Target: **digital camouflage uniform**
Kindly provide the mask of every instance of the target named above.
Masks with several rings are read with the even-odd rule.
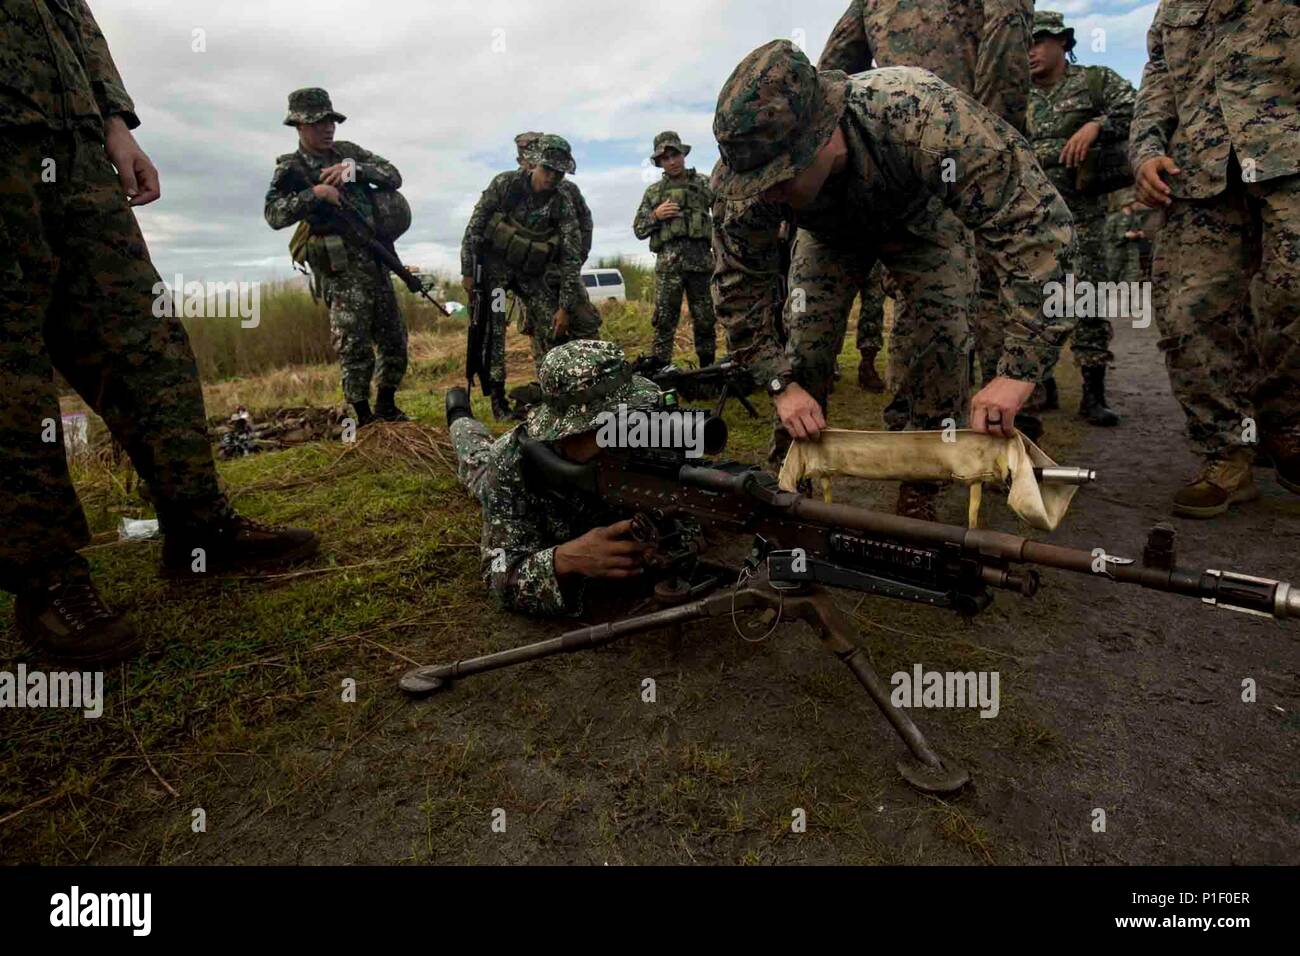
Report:
[[[1117,281],[1128,282],[1151,281],[1152,251],[1152,240],[1159,228],[1160,213],[1138,204],[1129,212],[1122,203],[1107,214],[1104,232],[1105,255],[1107,264],[1107,276]],[[1125,199],[1126,204],[1136,204],[1130,188]],[[1128,232],[1142,232],[1145,238],[1128,238]]]
[[[1053,363],[1073,320],[1044,316],[1042,286],[1062,275],[1057,259],[1073,240],[1068,210],[1039,168],[1023,138],[969,97],[918,68],[884,68],[851,77],[832,72],[819,74],[784,40],[751,53],[724,86],[713,125],[723,157],[715,171],[715,186],[725,192],[724,221],[715,223],[714,303],[732,349],[765,382],[775,378],[793,379],[823,403],[835,363],[828,346],[842,339],[845,302],[879,259],[920,321],[895,323],[894,340],[909,362],[891,371],[895,393],[884,415],[890,429],[941,427],[944,417],[961,421],[966,415],[968,263],[954,261],[956,246],[936,232],[929,202],[936,198],[987,247],[1002,282],[1009,316],[999,374],[1039,382]],[[782,347],[775,336],[772,303],[779,300],[777,223],[789,212],[761,199],[746,179],[733,176],[786,158],[806,165],[837,124],[846,138],[845,170],[829,178],[809,207],[797,211],[799,230],[783,317],[788,339]],[[790,121],[787,110],[755,128],[754,98],[758,89],[794,98],[804,124],[781,139],[762,139],[767,128]]]
[[[839,70],[853,75],[873,67],[911,66],[927,69],[952,86],[970,95],[1019,131],[1024,133],[1030,80],[1029,53],[1033,0],[853,0],[831,33],[818,64],[818,70]],[[930,230],[964,245],[959,260],[969,268],[970,303],[967,314],[974,341],[1000,354],[1000,338],[1006,322],[991,260],[939,205],[931,207],[938,224]],[[909,327],[914,320],[907,314],[910,306],[901,296],[895,299],[895,327]],[[890,351],[891,367],[907,361],[906,354],[893,342]]]
[[[887,296],[885,285],[888,274],[881,263],[877,261],[864,283],[858,288],[859,306],[859,315],[856,333],[855,344],[859,352],[878,351],[883,347],[884,303]]]
[[[336,141],[328,154],[317,156],[302,148],[278,157],[265,202],[264,218],[273,229],[283,229],[307,219],[312,231],[307,257],[316,285],[328,308],[333,345],[341,361],[343,394],[348,403],[369,402],[372,377],[378,388],[399,388],[408,365],[407,333],[388,270],[372,252],[335,232],[322,210],[329,204],[312,193],[310,186],[319,183],[322,169],[350,160],[355,163],[355,182],[345,182],[341,190],[346,202],[374,227],[374,209],[371,188],[399,189],[403,181],[397,169],[384,158],[350,142]],[[303,90],[291,96],[291,105],[301,108],[286,119],[285,125],[316,122],[333,113],[323,90]]]
[[[1119,75],[1105,66],[1082,66],[1067,63],[1060,81],[1048,90],[1035,86],[1030,92],[1029,137],[1040,164],[1067,203],[1074,217],[1077,245],[1072,267],[1076,282],[1116,281],[1107,269],[1104,237],[1107,206],[1106,195],[1086,195],[1074,189],[1076,169],[1062,165],[1059,156],[1067,141],[1087,122],[1097,122],[1102,128],[1096,144],[1127,139],[1136,95],[1134,88]],[[1104,316],[1080,317],[1072,338],[1072,352],[1080,367],[1109,365],[1114,360],[1109,348],[1112,332],[1111,322]],[[1044,24],[1041,12],[1036,19],[1036,28]]]
[[[694,342],[699,366],[714,364],[716,349],[716,324],[709,288],[709,279],[713,269],[712,254],[711,210],[713,198],[708,179],[691,168],[686,168],[678,178],[670,178],[666,172],[647,188],[634,218],[633,231],[638,239],[649,239],[651,250],[656,256],[654,332],[653,355],[664,363],[672,362],[675,332],[679,322],[683,295],[687,301],[692,320]],[[676,133],[667,130],[655,138],[653,160],[658,166],[662,151],[672,147],[686,156],[692,147],[682,143]],[[676,201],[683,213],[673,219],[659,222],[652,213],[662,202]]]
[[[966,415],[967,330],[963,314],[966,269],[953,267],[953,246],[934,230],[929,202],[935,197],[988,247],[1003,282],[1009,320],[1000,367],[1001,375],[1038,382],[1052,366],[1073,319],[1051,319],[1043,314],[1043,284],[1062,275],[1057,259],[1073,239],[1069,213],[1020,136],[968,96],[920,69],[882,68],[850,77],[837,73],[818,73],[787,43],[777,41],[750,54],[724,88],[713,124],[726,165],[729,152],[747,170],[789,147],[790,137],[769,142],[748,131],[755,121],[750,98],[762,77],[764,89],[796,87],[804,111],[817,102],[834,112],[848,148],[844,171],[829,178],[810,206],[797,212],[800,225],[783,320],[789,336],[783,348],[776,341],[770,306],[776,297],[777,242],[763,220],[780,221],[786,211],[745,192],[744,182],[728,192],[724,222],[715,222],[714,301],[734,352],[743,348],[760,381],[791,377],[823,403],[834,363],[828,348],[843,334],[845,289],[852,291],[880,259],[905,299],[931,323],[893,326],[901,362],[893,368],[895,395],[885,414],[889,428],[932,428]],[[815,134],[832,134],[835,122]]]
[[[1136,171],[1146,159],[1169,155],[1182,173],[1167,178],[1174,197],[1155,241],[1155,272],[1167,282],[1167,302],[1156,313],[1171,386],[1184,411],[1192,444],[1202,455],[1213,456],[1244,447],[1244,418],[1255,419],[1261,436],[1294,431],[1300,423],[1300,111],[1300,8],[1292,3],[1162,1],[1147,36],[1149,56],[1137,98],[1130,141],[1130,163]]]
[[[76,551],[90,542],[87,524],[68,473],[54,373],[57,369],[107,425],[128,453],[158,511],[165,530],[229,516],[215,473],[195,359],[181,321],[154,305],[164,289],[104,146],[104,120],[116,114],[132,129],[140,124],[99,28],[85,3],[6,2],[0,3],[0,156],[0,326],[0,529],[0,588],[21,592],[63,567],[87,570]]]
[[[482,286],[493,320],[493,379],[503,385],[505,380],[505,332],[508,291],[525,310],[537,368],[550,349],[561,343],[554,335],[553,315],[561,306],[569,310],[569,332],[564,340],[596,337],[599,333],[599,315],[591,305],[580,278],[583,243],[581,227],[572,203],[561,187],[541,194],[534,191],[527,170],[515,170],[498,174],[481,195],[466,226],[461,249],[462,275],[472,276],[475,248],[482,254]],[[511,265],[507,260],[503,241],[493,248],[493,234],[504,237],[507,231],[523,240],[551,247],[542,262],[536,256],[531,266]],[[546,136],[539,143],[550,143],[551,162],[561,163],[554,142],[559,142],[568,167],[573,167],[566,142],[558,137]]]
[[[629,408],[653,407],[659,400],[660,390],[647,379],[632,375],[624,360],[623,350],[613,343],[589,340],[569,342],[549,352],[538,374],[544,399],[530,409],[527,421],[494,441],[485,425],[466,416],[452,422],[451,435],[461,481],[480,502],[483,512],[481,544],[482,575],[496,604],[506,610],[537,615],[576,614],[582,609],[583,579],[563,585],[554,573],[554,548],[593,529],[614,523],[621,518],[591,498],[528,487],[523,466],[521,436],[548,443],[599,427],[598,415],[625,403]],[[594,385],[601,395],[585,398]]]

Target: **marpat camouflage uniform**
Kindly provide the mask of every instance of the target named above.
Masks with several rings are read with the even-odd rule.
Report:
[[[818,73],[784,40],[751,53],[724,86],[714,124],[723,158],[713,180],[725,196],[723,223],[715,221],[714,303],[732,349],[765,382],[778,377],[798,381],[821,403],[835,362],[827,347],[842,338],[844,290],[857,288],[879,259],[919,318],[908,323],[896,319],[892,347],[911,359],[900,366],[885,420],[891,429],[941,427],[943,418],[964,419],[968,368],[968,332],[964,317],[971,267],[936,230],[930,204],[935,197],[984,243],[1002,280],[1009,321],[998,373],[1036,383],[1052,368],[1073,319],[1049,319],[1043,312],[1043,285],[1062,276],[1058,258],[1073,241],[1069,212],[1040,169],[1023,138],[965,94],[918,68],[885,68],[850,77],[835,73]],[[769,142],[753,131],[758,89],[766,96],[800,96],[803,111],[821,110],[815,117],[836,120],[848,146],[844,171],[830,178],[810,206],[798,211],[799,230],[784,317],[788,338],[783,348],[775,338],[772,303],[779,300],[777,224],[787,211],[746,192],[770,178],[777,163],[796,163],[790,144],[797,142],[805,165],[816,151],[809,127]],[[728,153],[745,165],[738,176],[726,165]],[[814,83],[822,90],[815,96],[803,88]],[[759,123],[759,130],[789,119]],[[833,132],[834,122],[816,134]]]
[[[1081,66],[1067,62],[1061,80],[1049,90],[1034,86],[1030,93],[1029,137],[1040,164],[1067,203],[1074,217],[1077,245],[1072,268],[1076,282],[1118,281],[1107,270],[1104,242],[1107,201],[1105,195],[1085,195],[1074,188],[1076,169],[1063,166],[1058,158],[1067,141],[1087,122],[1096,122],[1102,127],[1096,144],[1127,139],[1137,91],[1112,69],[1102,66]],[[1108,349],[1112,334],[1111,322],[1104,316],[1080,317],[1071,341],[1074,358],[1081,367],[1110,365],[1114,357]],[[1096,98],[1091,84],[1096,84]]]
[[[302,148],[278,157],[265,203],[264,218],[273,229],[284,229],[307,218],[314,236],[308,246],[308,262],[329,311],[332,339],[342,367],[342,391],[348,403],[369,402],[372,377],[379,388],[399,388],[408,365],[407,333],[388,270],[367,248],[334,233],[323,211],[329,203],[314,196],[309,186],[319,183],[322,169],[350,160],[355,163],[355,182],[345,182],[340,190],[346,202],[371,225],[375,224],[371,188],[399,189],[403,180],[397,169],[384,158],[350,142],[336,141],[328,154],[319,157]],[[306,177],[306,187],[296,174]]]
[[[874,350],[878,351],[883,348],[884,304],[886,297],[885,284],[888,274],[883,265],[878,261],[873,267],[865,282],[859,287],[859,315],[856,333],[855,344],[859,352]]]
[[[835,27],[818,63],[818,70],[838,70],[853,74],[877,67],[907,66],[924,68],[973,98],[1021,132],[1025,130],[1030,77],[1028,53],[1031,42],[1032,0],[854,0]],[[971,340],[997,357],[1001,351],[1001,337],[1007,320],[996,283],[996,271],[988,257],[946,211],[936,204],[931,210],[938,223],[929,230],[963,246],[959,258],[969,270],[970,296],[965,312],[973,335]],[[910,328],[909,305],[901,296],[895,299],[895,328]],[[898,342],[891,342],[891,362],[908,362]]]
[[[55,369],[72,385],[126,449],[160,516],[164,529],[230,516],[217,482],[195,360],[182,322],[156,306],[164,288],[104,147],[105,120],[118,115],[132,129],[140,124],[101,32],[85,2],[34,3],[0,2],[0,196],[0,443],[0,589],[19,592],[41,584],[55,571],[74,565],[83,574],[87,564],[75,552],[90,542],[89,530],[68,473]]]
[[[1148,34],[1148,60],[1137,99],[1130,140],[1130,160],[1135,172],[1148,159],[1169,155],[1181,172],[1167,178],[1174,200],[1155,239],[1155,272],[1167,280],[1166,306],[1156,312],[1172,390],[1184,409],[1193,446],[1204,456],[1220,455],[1243,447],[1245,418],[1257,420],[1261,436],[1300,428],[1300,148],[1300,6],[1281,2],[1185,0],[1162,0]]]
[[[714,364],[716,351],[716,324],[709,288],[709,280],[713,267],[710,211],[713,203],[713,196],[706,177],[688,167],[678,179],[672,179],[665,173],[647,188],[634,219],[633,230],[638,239],[649,239],[656,255],[655,278],[656,303],[653,324],[655,335],[652,353],[665,363],[672,361],[674,337],[680,317],[683,293],[687,300],[692,319],[695,349],[699,366]],[[671,198],[682,199],[683,215],[660,223],[653,216],[654,209]],[[663,238],[661,234],[676,223],[682,231],[692,230],[703,235]],[[693,223],[688,223],[692,216],[697,217]]]
[[[623,350],[613,343],[595,340],[576,340],[549,352],[538,373],[544,401],[530,409],[528,420],[494,441],[485,425],[466,416],[453,421],[450,432],[458,463],[458,476],[483,507],[481,550],[482,575],[494,600],[502,609],[536,615],[576,614],[581,612],[585,578],[562,583],[554,572],[554,548],[597,527],[608,526],[623,517],[608,510],[597,499],[577,494],[560,495],[546,489],[530,488],[524,476],[522,438],[550,442],[599,427],[599,414],[625,403],[630,409],[656,405],[660,392],[651,381],[632,374],[625,363]],[[599,396],[583,402],[581,392],[598,384],[606,386]],[[621,378],[609,389],[612,376]]]

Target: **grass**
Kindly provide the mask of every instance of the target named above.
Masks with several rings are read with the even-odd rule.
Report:
[[[483,680],[446,709],[422,709],[398,697],[391,683],[412,662],[462,657],[510,646],[544,629],[491,609],[478,578],[479,514],[456,483],[442,420],[442,391],[459,379],[463,320],[445,320],[412,334],[413,367],[398,400],[418,421],[364,430],[356,445],[314,444],[218,464],[238,509],[254,518],[313,527],[324,540],[323,554],[307,567],[277,574],[234,576],[184,588],[156,577],[157,543],[119,543],[114,532],[121,517],[150,514],[128,465],[103,452],[76,464],[75,479],[96,540],[86,552],[103,591],[151,640],[141,657],[106,674],[107,707],[98,721],[61,711],[8,711],[0,753],[0,859],[41,863],[246,861],[318,817],[347,834],[376,832],[331,850],[313,848],[320,831],[304,831],[301,859],[366,862],[511,862],[528,859],[773,861],[807,859],[903,862],[861,819],[861,807],[875,805],[890,773],[888,765],[863,767],[860,753],[835,744],[790,755],[782,719],[813,735],[844,711],[864,712],[858,689],[795,642],[728,646],[729,679],[665,654],[663,642],[559,659],[510,680]],[[858,609],[866,643],[883,674],[903,662],[942,659],[952,667],[1002,669],[1004,702],[1021,684],[1015,665],[971,639],[935,638],[936,611],[865,601]],[[335,367],[309,364],[295,363],[256,375],[247,372],[205,385],[210,415],[220,419],[236,402],[257,410],[340,401]],[[973,860],[997,858],[989,837],[957,807],[936,808],[923,818],[936,836]],[[604,333],[634,356],[650,346],[649,306],[635,302],[606,305]],[[769,440],[771,402],[759,395],[757,420],[732,408],[730,456],[760,462]],[[835,394],[837,423],[878,428],[882,399],[846,385]],[[611,683],[627,680],[626,668],[662,678],[665,707],[648,709]],[[1053,746],[1050,728],[997,720],[1008,746]],[[512,380],[532,375],[529,343],[511,330],[507,346]],[[746,707],[746,720],[683,739],[682,730],[726,717],[723,693]],[[486,815],[501,805],[511,807],[511,840],[484,841]],[[682,654],[706,655],[718,633],[689,627]],[[0,637],[0,668],[12,670],[23,650],[12,627]],[[941,732],[961,749],[980,728],[947,721]],[[791,808],[806,809],[810,835],[790,843]],[[744,690],[776,669],[782,684],[756,699]],[[207,812],[208,842],[195,842],[193,809]],[[851,335],[841,361],[847,381],[856,371]],[[286,325],[308,315],[285,294]],[[475,410],[497,433],[483,396],[475,395]],[[345,679],[357,683],[357,703],[341,699]],[[689,329],[682,323],[677,350],[690,353]],[[0,594],[0,616],[8,616],[12,600]]]

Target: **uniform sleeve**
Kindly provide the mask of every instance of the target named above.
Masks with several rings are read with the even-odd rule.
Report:
[[[273,229],[282,229],[297,223],[307,216],[317,201],[311,188],[296,190],[289,183],[292,177],[292,167],[285,163],[279,163],[276,168],[265,199],[264,215],[267,222]]]
[[[382,157],[359,146],[354,147],[357,178],[358,182],[370,184],[385,189],[399,190],[402,185],[402,178],[395,166]]]
[[[85,55],[85,65],[88,78],[102,117],[106,119],[114,115],[120,115],[130,130],[140,126],[140,121],[109,51],[108,44],[87,4],[82,0],[73,0]]]
[[[659,223],[652,217],[653,210],[657,204],[654,200],[659,192],[653,184],[646,189],[634,218],[633,231],[637,239],[646,240],[658,229]]]
[[[915,134],[920,147],[907,150],[915,173],[977,236],[998,276],[1007,324],[998,375],[1040,383],[1050,371],[1076,320],[1054,305],[1048,290],[1061,287],[1063,276],[1061,262],[1075,242],[1072,216],[1063,200],[1042,171],[1027,143],[1021,137],[1006,137],[1005,129],[958,90],[947,88],[922,97]]]
[[[594,228],[593,218],[590,209],[578,187],[574,185],[569,191],[569,197],[572,202],[578,219],[582,242],[581,249],[581,261],[585,262],[590,254],[592,243]]]
[[[975,83],[975,98],[988,109],[1002,118],[1023,134],[1026,130],[1029,88],[1031,83],[1028,54],[1032,41],[1033,0],[985,0],[983,7],[985,14],[977,57]]]
[[[560,192],[555,201],[560,203],[560,218],[559,227],[561,240],[558,267],[560,277],[559,306],[572,311],[577,309],[589,301],[581,282],[582,252],[583,241],[581,228],[577,213],[568,195]]]
[[[849,7],[832,30],[817,65],[818,71],[839,70],[852,74],[870,69],[873,56],[865,31],[863,5],[862,0],[852,0]]]
[[[716,317],[726,331],[729,352],[760,381],[770,381],[773,377],[792,375],[792,365],[777,334],[777,324],[783,304],[781,290],[782,277],[778,231],[783,217],[781,207],[762,202],[730,203],[720,200],[713,207],[713,249],[714,269],[711,279],[711,290]]]
[[[476,204],[466,227],[461,246],[461,276],[473,276],[473,261],[475,246],[482,237],[488,220],[499,208],[504,192],[503,180],[508,174],[502,174],[493,179],[484,191]]]
[[[1104,79],[1103,92],[1103,101],[1105,105],[1105,113],[1093,119],[1101,126],[1103,136],[1109,140],[1123,140],[1127,141],[1133,117],[1137,92],[1128,81],[1109,68],[1101,67]]]
[[[1147,159],[1168,154],[1170,142],[1179,123],[1175,85],[1165,61],[1161,26],[1164,4],[1162,0],[1147,36],[1148,58],[1134,104],[1129,143],[1129,158],[1131,167],[1135,173]]]

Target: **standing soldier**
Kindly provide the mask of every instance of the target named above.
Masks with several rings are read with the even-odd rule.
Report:
[[[562,342],[599,336],[599,315],[591,306],[580,278],[582,245],[581,227],[572,203],[559,187],[566,175],[577,170],[568,142],[558,136],[544,133],[534,143],[524,168],[498,174],[483,192],[467,224],[461,247],[462,283],[469,294],[475,289],[474,264],[477,255],[482,267],[483,294],[494,317],[494,329],[503,331],[508,290],[526,311],[531,332],[534,360],[538,368],[549,349]],[[501,368],[501,378],[492,382],[493,415],[503,419],[511,414],[504,393],[504,336],[494,336],[494,368]]]
[[[1062,13],[1039,10],[1034,12],[1034,41],[1030,54],[1032,81],[1028,123],[1030,139],[1040,163],[1070,208],[1075,220],[1077,246],[1073,269],[1076,282],[1095,285],[1108,279],[1105,254],[1106,195],[1098,189],[1080,190],[1085,170],[1098,179],[1100,151],[1127,143],[1136,92],[1128,82],[1105,66],[1076,66],[1073,61],[1074,29],[1064,25]],[[1104,314],[1079,317],[1071,347],[1084,384],[1078,413],[1092,425],[1107,427],[1119,424],[1119,416],[1106,405],[1105,377],[1114,355],[1108,350],[1113,328]],[[1094,296],[1096,313],[1104,313],[1102,296]]]
[[[695,349],[700,367],[710,365],[715,361],[716,343],[715,320],[708,282],[713,269],[711,213],[713,198],[707,177],[684,165],[692,146],[682,143],[676,131],[663,131],[654,138],[652,161],[664,171],[660,179],[647,188],[632,224],[637,239],[649,239],[651,251],[656,255],[654,333],[653,355],[664,364],[672,361],[674,341],[684,293],[692,319]]]
[[[1166,219],[1154,242],[1160,304],[1156,313],[1172,389],[1185,411],[1190,441],[1204,460],[1199,476],[1174,496],[1174,514],[1209,518],[1258,495],[1251,469],[1253,444],[1261,438],[1284,488],[1300,494],[1300,209],[1300,19],[1294,3],[1217,4],[1163,1],[1148,33],[1149,53],[1133,119],[1129,153],[1139,199],[1152,208],[1164,207]]]
[[[14,593],[18,633],[26,645],[57,660],[78,664],[106,663],[128,656],[140,638],[123,616],[106,607],[91,580],[88,562],[77,552],[90,542],[89,529],[68,472],[55,370],[98,412],[128,454],[156,510],[163,535],[163,573],[182,577],[304,558],[319,546],[312,532],[270,527],[236,516],[221,492],[214,466],[197,366],[182,322],[164,307],[169,301],[131,209],[160,198],[158,171],[129,132],[140,124],[105,41],[86,3],[5,3],[0,43],[0,242],[0,463],[0,589]]]
[[[590,254],[593,236],[593,219],[590,209],[577,184],[572,179],[564,178],[558,188],[571,202],[578,218],[582,242],[581,259],[584,264]],[[524,132],[515,137],[517,152],[517,162],[521,171],[527,170],[530,166],[528,154],[544,134],[540,132]]]
[[[858,385],[865,390],[877,393],[884,392],[885,384],[880,377],[875,365],[877,357],[883,347],[884,306],[886,295],[884,284],[889,275],[878,261],[859,290],[859,314],[855,343],[860,355],[858,374]]]
[[[342,367],[342,388],[345,400],[352,405],[359,427],[376,420],[409,421],[394,402],[408,364],[407,334],[387,267],[353,237],[342,234],[327,209],[347,205],[373,230],[376,225],[376,205],[373,190],[397,190],[403,181],[397,169],[385,159],[353,143],[334,140],[336,125],[347,118],[333,109],[328,92],[316,87],[291,92],[284,125],[298,128],[299,146],[295,152],[279,156],[265,203],[264,217],[273,230],[303,223],[294,240],[305,239],[305,260],[311,269],[313,295],[321,294],[329,310],[332,339]],[[372,377],[377,379],[377,398],[373,413],[369,402]]]
[[[1010,313],[998,375],[970,401],[971,428],[1011,436],[1019,409],[1055,361],[1073,320],[1045,316],[1043,287],[1063,277],[1059,259],[1073,241],[1070,214],[1020,136],[968,96],[923,70],[902,67],[873,70],[850,77],[835,71],[819,72],[788,41],[773,41],[748,55],[725,82],[713,125],[722,158],[714,173],[715,189],[727,200],[725,221],[715,224],[714,298],[734,355],[766,383],[785,427],[795,439],[813,439],[826,427],[824,387],[834,366],[835,326],[843,322],[838,289],[882,260],[904,299],[931,321],[905,331],[907,361],[886,414],[891,427],[942,427],[942,419],[964,417],[966,355],[959,346],[967,336],[963,307],[969,300],[965,264],[952,265],[952,246],[932,230],[931,202],[938,201],[989,250]],[[799,215],[799,238],[783,315],[788,339],[783,347],[775,338],[779,250],[774,223],[790,210]],[[899,514],[933,517],[933,497],[911,496],[900,489]]]

